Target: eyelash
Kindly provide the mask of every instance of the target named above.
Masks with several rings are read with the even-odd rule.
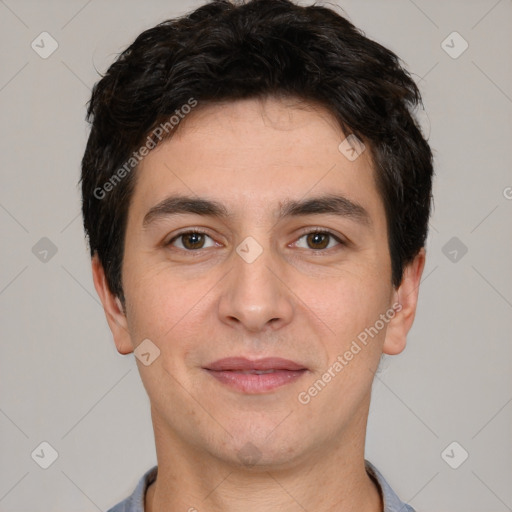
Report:
[[[297,241],[308,235],[317,233],[327,235],[337,241],[340,246],[346,245],[346,242],[339,237],[328,229],[316,227],[305,231],[297,238]],[[173,242],[186,235],[197,234],[205,235],[212,238],[207,232],[200,229],[192,229],[190,230],[181,232],[176,235],[165,244],[167,246],[172,246]],[[199,252],[202,248],[197,249],[193,250],[188,249],[176,248],[179,250],[190,253]],[[315,253],[324,252],[333,249],[332,247],[328,249],[308,249]]]

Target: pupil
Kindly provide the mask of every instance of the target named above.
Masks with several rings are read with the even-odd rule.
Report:
[[[190,233],[186,238],[186,243],[185,245],[189,248],[199,248],[196,246],[201,246],[202,239],[203,235],[200,233]]]
[[[315,248],[324,248],[328,245],[326,242],[328,238],[327,238],[326,234],[320,233],[313,233],[309,235],[309,241],[310,241],[312,245],[317,245],[317,247],[313,247]],[[318,246],[319,244],[321,246],[319,247]]]

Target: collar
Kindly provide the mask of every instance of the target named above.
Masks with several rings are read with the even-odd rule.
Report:
[[[384,508],[383,512],[415,512],[413,508],[402,502],[384,478],[382,474],[369,461],[365,460],[365,467],[367,472],[373,480],[377,483],[383,500]],[[154,466],[145,473],[139,481],[132,495],[125,500],[109,510],[108,512],[144,512],[144,505],[145,495],[148,487],[156,480],[158,467]]]

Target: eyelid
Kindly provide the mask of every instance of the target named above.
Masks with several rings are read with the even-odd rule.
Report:
[[[303,228],[299,231],[301,235],[302,236],[306,234],[315,233],[324,233],[329,234],[343,242],[343,239],[341,235],[334,231],[328,228],[317,226],[313,226],[315,227],[309,227]]]
[[[348,242],[342,236],[327,228],[317,226],[315,227],[310,227],[304,228],[299,231],[299,235],[292,244],[296,244],[298,240],[307,235],[316,233],[327,234],[336,240],[339,245],[347,245]],[[208,232],[208,231],[202,228],[196,228],[192,227],[190,228],[185,228],[172,236],[168,241],[164,243],[165,246],[169,246],[181,236],[195,233],[202,234],[209,237],[217,246],[218,244]],[[209,248],[207,247],[194,250],[190,250],[178,248],[179,250],[191,253],[200,251]],[[318,250],[310,249],[312,251],[319,253],[328,251],[333,248],[325,249]]]
[[[197,228],[191,227],[193,228],[185,228],[181,231],[174,234],[172,236],[168,241],[164,242],[164,246],[168,246],[170,245],[179,238],[184,235],[197,233],[205,235],[209,237],[213,241],[217,244],[217,243],[209,233],[205,230],[201,228]],[[197,252],[202,249],[195,250],[195,251],[178,248],[183,251],[190,252]]]
[[[306,235],[318,233],[322,234],[326,234],[330,236],[336,240],[339,245],[343,246],[348,245],[348,241],[344,237],[333,231],[327,228],[316,226],[318,227],[310,227],[301,229],[297,238],[293,243],[294,244]],[[327,252],[334,248],[324,249],[319,250],[309,249],[316,253]]]

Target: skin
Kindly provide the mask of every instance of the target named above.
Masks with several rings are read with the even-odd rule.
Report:
[[[382,354],[398,354],[404,349],[416,310],[419,284],[425,261],[424,249],[406,268],[401,286],[393,288],[384,207],[376,187],[369,151],[365,151],[354,161],[349,161],[337,148],[346,137],[328,111],[288,99],[246,100],[195,108],[171,138],[149,153],[137,170],[137,182],[129,210],[122,272],[125,307],[111,294],[97,256],[92,260],[93,278],[119,353],[129,354],[147,337],[160,349],[160,356],[147,367],[137,360],[142,380],[150,399],[158,463],[158,477],[146,494],[146,510],[164,512],[193,510],[216,511],[383,511],[379,490],[364,468],[364,446],[372,382]],[[275,356],[297,361],[309,370],[297,381],[266,393],[249,395],[224,386],[202,369],[206,364],[229,355],[256,358]],[[328,193],[342,194],[368,211],[369,222],[363,223],[351,217],[326,214],[277,219],[276,213],[285,199],[299,200]],[[170,195],[179,193],[221,202],[232,215],[222,219],[188,213],[160,218],[144,228],[143,219],[149,209]],[[298,401],[298,394],[308,389],[347,350],[359,333],[372,325],[397,302],[402,308],[384,327],[306,406]],[[253,263],[247,263],[235,250],[248,235],[254,238],[264,251]],[[207,232],[199,249],[190,249],[198,241],[175,236],[188,228],[201,228]],[[343,244],[331,237],[310,241],[303,231],[313,228],[331,231]],[[255,464],[246,464],[238,455],[247,442],[257,454]]]

